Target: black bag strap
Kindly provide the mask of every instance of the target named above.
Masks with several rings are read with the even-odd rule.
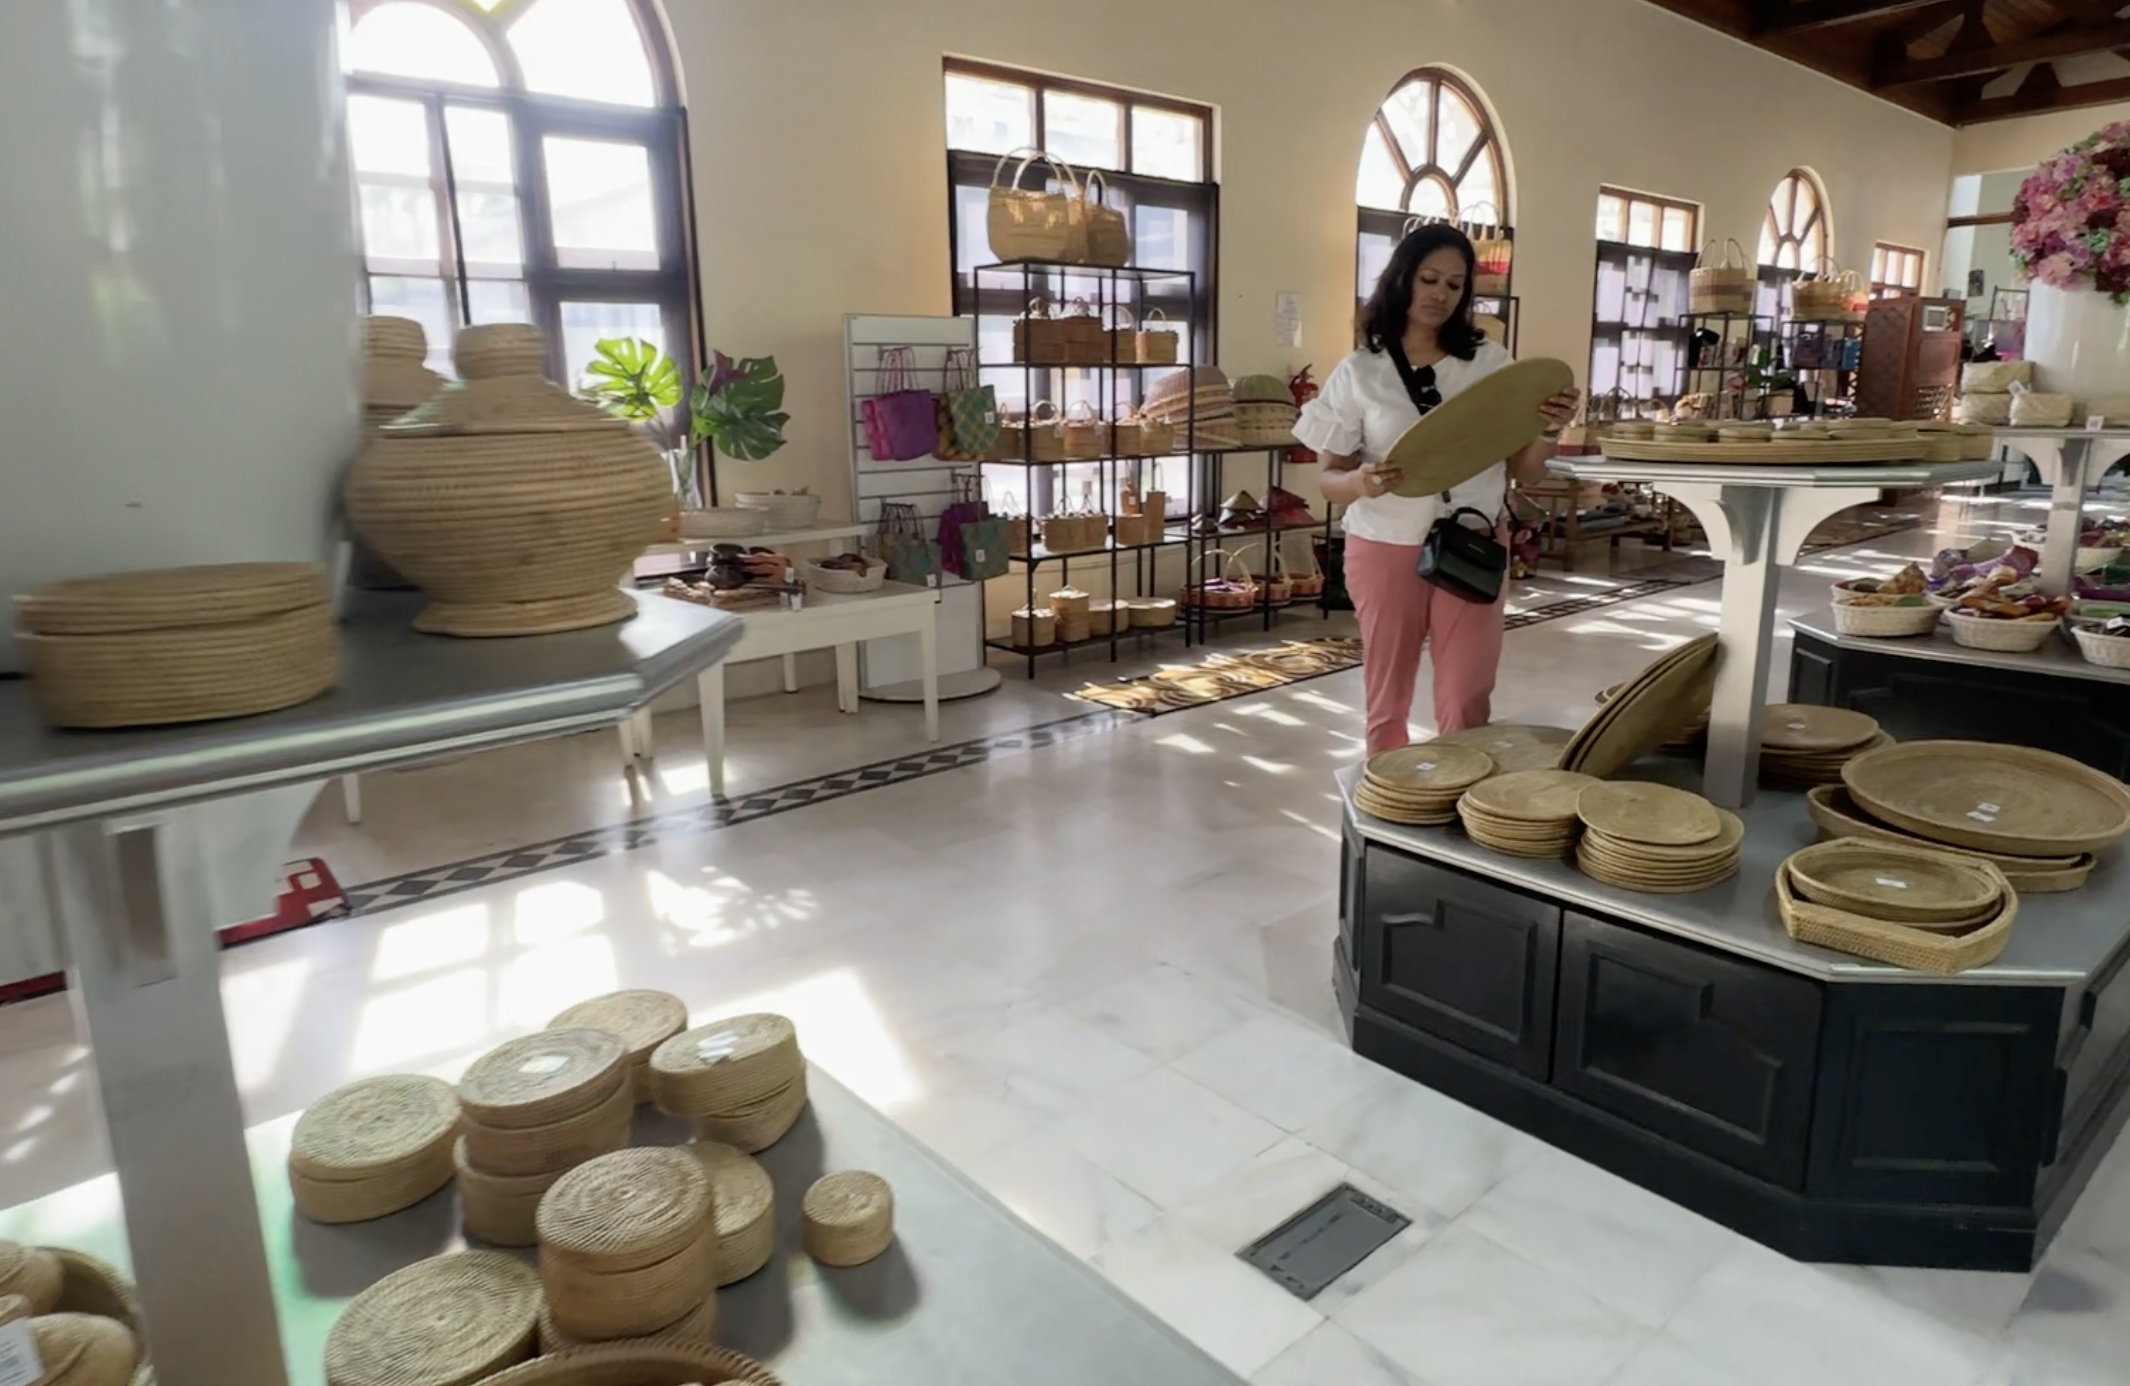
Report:
[[[1422,380],[1417,369],[1412,365],[1400,342],[1392,341],[1387,348],[1407,393],[1420,416],[1424,417],[1443,402],[1439,389],[1432,381],[1432,367],[1429,381]],[[1443,491],[1440,498],[1445,504],[1451,500],[1450,492]]]

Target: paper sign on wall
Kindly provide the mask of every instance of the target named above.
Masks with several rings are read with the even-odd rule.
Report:
[[[1302,306],[1299,294],[1291,291],[1282,291],[1276,294],[1276,345],[1288,348],[1297,348],[1301,345],[1302,331]]]

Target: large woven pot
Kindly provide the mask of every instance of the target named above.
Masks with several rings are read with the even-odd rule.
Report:
[[[419,321],[395,316],[373,315],[364,320],[364,413],[366,438],[430,399],[445,381],[424,363],[427,353],[426,335]],[[358,537],[353,546],[348,581],[354,587],[369,590],[398,590],[413,586]]]
[[[365,540],[433,599],[414,623],[425,632],[471,637],[542,634],[607,624],[631,617],[636,607],[619,585],[658,529],[673,500],[666,467],[655,447],[624,424],[542,378],[545,346],[536,328],[506,324],[468,328],[459,337],[454,357],[462,377],[402,419],[382,427],[350,474],[344,494],[349,518]]]

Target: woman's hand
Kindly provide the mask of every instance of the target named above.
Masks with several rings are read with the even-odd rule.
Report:
[[[1362,495],[1369,498],[1380,497],[1390,493],[1402,479],[1402,469],[1384,462],[1370,462],[1362,465],[1356,472]]]
[[[1558,433],[1572,422],[1581,401],[1580,388],[1572,387],[1549,398],[1539,409],[1548,434]]]

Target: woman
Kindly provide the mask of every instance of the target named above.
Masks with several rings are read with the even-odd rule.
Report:
[[[1391,493],[1401,474],[1381,459],[1423,412],[1512,361],[1508,351],[1483,336],[1473,320],[1474,249],[1465,235],[1450,225],[1421,226],[1402,240],[1363,311],[1363,348],[1342,361],[1302,412],[1295,432],[1322,459],[1321,489],[1328,501],[1345,506],[1345,582],[1356,604],[1364,647],[1367,747],[1371,756],[1409,743],[1408,721],[1423,649],[1432,647],[1435,721],[1444,733],[1487,724],[1505,628],[1503,604],[1476,605],[1426,582],[1416,572],[1422,545],[1436,520],[1464,507],[1492,517],[1505,543],[1509,478],[1537,479],[1581,397],[1576,389],[1554,396],[1542,409],[1545,433],[1525,450],[1441,495],[1407,499]],[[1397,358],[1401,352],[1413,375],[1410,390]]]

